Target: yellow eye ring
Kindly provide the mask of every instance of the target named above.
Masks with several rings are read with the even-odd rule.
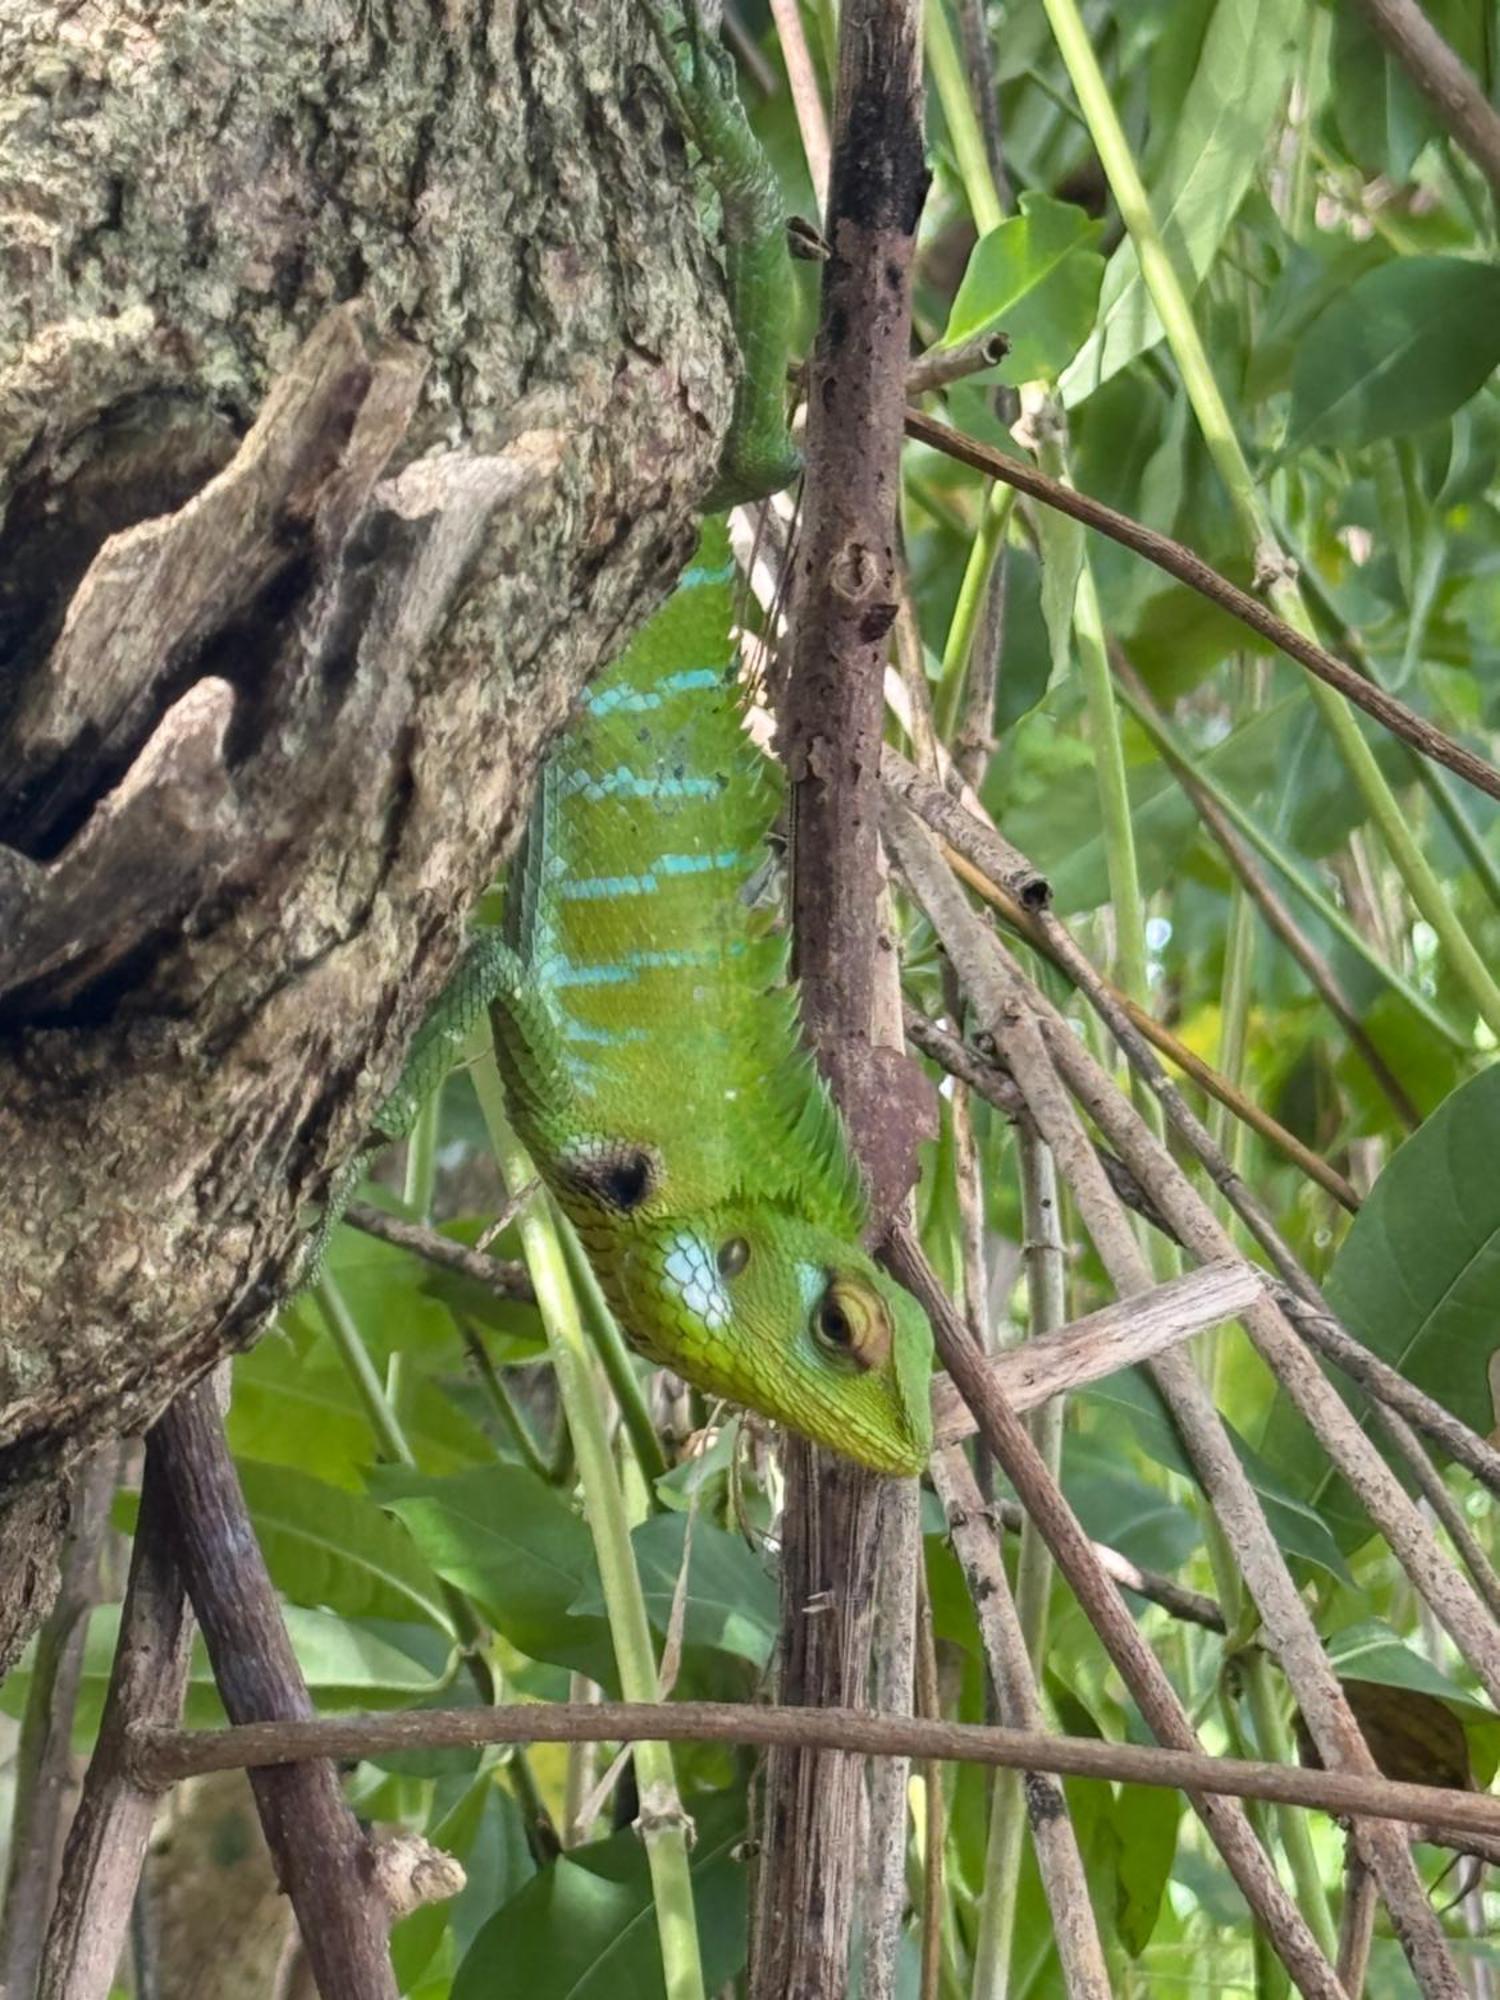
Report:
[[[830,1358],[847,1362],[867,1371],[884,1366],[890,1355],[893,1329],[883,1301],[870,1285],[855,1277],[833,1276],[813,1310],[809,1327],[815,1341]]]

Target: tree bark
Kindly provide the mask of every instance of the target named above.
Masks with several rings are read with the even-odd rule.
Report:
[[[360,1136],[453,959],[466,910],[518,832],[534,767],[586,678],[648,612],[682,560],[727,414],[733,347],[663,79],[637,9],[400,0],[39,0],[0,12],[0,1144],[6,1187],[0,1274],[0,1664],[45,1609],[61,1517],[58,1478],[89,1440],[146,1426],[177,1390],[259,1329],[293,1268],[305,1211]]]

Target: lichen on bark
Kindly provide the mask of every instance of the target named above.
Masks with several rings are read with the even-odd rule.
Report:
[[[0,1659],[7,1657],[44,1602],[61,1470],[88,1438],[142,1425],[219,1353],[254,1336],[286,1278],[306,1207],[359,1136],[454,955],[465,912],[518,831],[534,767],[587,677],[645,615],[680,563],[728,410],[732,341],[662,76],[639,13],[625,5],[325,0],[0,0],[0,1149],[7,1197],[0,1232],[0,1572]]]

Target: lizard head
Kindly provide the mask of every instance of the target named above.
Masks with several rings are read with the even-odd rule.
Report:
[[[769,1206],[742,1206],[695,1218],[659,1218],[640,1234],[614,1266],[612,1290],[624,1327],[659,1359],[695,1385],[767,1415],[816,1442],[883,1473],[911,1475],[924,1468],[931,1446],[930,1386],[932,1335],[924,1310],[860,1250],[826,1229]]]

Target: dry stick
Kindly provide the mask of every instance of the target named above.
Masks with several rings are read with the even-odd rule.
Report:
[[[1146,1291],[1153,1281],[1150,1266],[1096,1159],[1077,1113],[1068,1101],[1016,968],[971,909],[946,869],[932,834],[903,806],[891,806],[885,823],[908,878],[935,927],[967,991],[1027,1097],[1033,1117],[1071,1188],[1089,1232],[1116,1285],[1126,1291]],[[1266,1640],[1291,1685],[1324,1762],[1332,1767],[1374,1772],[1376,1766],[1284,1557],[1202,1380],[1186,1355],[1179,1350],[1158,1357],[1151,1369],[1261,1616]],[[1458,2000],[1463,1990],[1444,1937],[1412,1861],[1406,1839],[1390,1823],[1372,1822],[1358,1830],[1422,1993]]]
[[[178,1554],[226,1710],[235,1720],[311,1720],[312,1708],[249,1517],[229,1453],[212,1384],[206,1379],[178,1397],[148,1437],[148,1463],[155,1462],[170,1500]],[[252,1779],[257,1807],[281,1885],[289,1895],[322,2000],[398,2000],[387,1944],[388,1912],[372,1871],[372,1854],[342,1794],[333,1764],[322,1759],[280,1771],[260,1771]]]
[[[1448,1563],[1422,1515],[1270,1296],[1248,1309],[1243,1321],[1255,1345],[1364,1506],[1413,1583],[1478,1674],[1493,1701],[1500,1705],[1500,1634],[1470,1586]],[[1069,1088],[1149,1189],[1193,1256],[1215,1260],[1237,1255],[1232,1240],[1167,1151],[1118,1091],[1051,1004],[1016,968],[1014,975]],[[1046,914],[1039,920],[1127,1056],[1237,1213],[1313,1309],[1326,1312],[1325,1303],[1253,1192],[1240,1180],[1058,919]]]
[[[0,1922],[0,1991],[31,2000],[37,1977],[65,1833],[65,1806],[72,1776],[71,1742],[90,1613],[98,1600],[100,1552],[117,1475],[118,1449],[109,1443],[75,1472],[69,1497],[69,1517],[57,1599],[38,1636],[16,1759],[10,1850]]]
[[[1061,922],[1043,909],[1048,893],[1044,878],[991,824],[978,820],[887,752],[894,788],[1000,891],[1030,896],[1032,935],[1101,1014],[1131,1064],[1160,1098],[1169,1118],[1206,1166],[1213,1182],[1285,1278],[1288,1289],[1273,1288],[1275,1303],[1304,1337],[1375,1395],[1433,1438],[1493,1490],[1500,1494],[1500,1453],[1363,1346],[1342,1327],[1259,1200],[1227,1162],[1202,1123],[1161,1070],[1134,1017],[1086,958]],[[1138,1141],[1137,1125],[1114,1109],[1105,1136],[1123,1129],[1131,1133],[1129,1145],[1119,1147],[1144,1194],[1185,1244],[1175,1215],[1155,1194],[1162,1148],[1148,1148],[1153,1171],[1142,1175],[1129,1151]],[[1044,1033],[1076,1041],[1053,1008],[1028,984],[1028,990],[1042,1007]],[[1112,1094],[1098,1065],[1088,1064],[1087,1074],[1104,1085],[1100,1100],[1109,1105]],[[1198,1204],[1186,1179],[1179,1173],[1172,1185]],[[1211,1240],[1228,1246],[1229,1237],[1220,1231]],[[1202,1254],[1222,1257],[1223,1247]]]
[[[1445,1560],[1425,1521],[1339,1396],[1312,1360],[1273,1300],[1267,1298],[1246,1312],[1246,1329],[1344,1476],[1348,1479],[1414,1583],[1484,1681],[1492,1699],[1500,1702],[1500,1636],[1470,1588]],[[1216,1259],[1237,1255],[1231,1240],[1172,1159],[1040,991],[1014,967],[1024,1004],[1032,1008],[1058,1067],[1101,1131],[1118,1147],[1193,1255]],[[1145,1040],[1060,920],[1043,908],[1033,917],[1052,954],[1102,1017],[1130,1063],[1161,1101],[1169,1119],[1205,1166],[1210,1177],[1311,1311],[1326,1313],[1326,1304],[1258,1198],[1235,1172],[1201,1122],[1166,1076]],[[990,828],[973,823],[995,869],[1006,878],[1035,873],[1027,859]]]
[[[951,346],[938,344],[927,349],[910,363],[906,379],[906,393],[910,398],[933,392],[999,363],[1009,351],[1010,342],[1004,333],[992,331],[973,336]]]
[[[79,1807],[68,1835],[58,1893],[43,1953],[37,2000],[107,2000],[126,1941],[139,1878],[158,1803],[157,1791],[136,1781],[129,1766],[130,1731],[178,1724],[188,1677],[192,1621],[170,1531],[170,1508],[158,1463],[147,1458],[110,1684]]]
[[[997,1389],[1019,1415],[1036,1409],[1058,1396],[1152,1358],[1202,1332],[1236,1318],[1266,1294],[1265,1276],[1241,1257],[1203,1266],[1174,1280],[1148,1286],[1064,1326],[987,1357],[985,1365]],[[933,1383],[934,1425],[939,1448],[973,1434],[978,1425],[957,1387],[941,1375]]]
[[[1220,1606],[1211,1596],[1191,1589],[1155,1571],[1145,1569],[1108,1544],[1093,1542],[1090,1547],[1099,1566],[1115,1583],[1156,1604],[1174,1618],[1223,1634],[1227,1624]],[[1026,1519],[1025,1510],[1016,1502],[1002,1499],[987,1504],[995,1519],[1009,1533],[1020,1534]]]
[[[960,1448],[953,1446],[935,1452],[931,1468],[935,1489],[945,1509],[949,1532],[970,1589],[1002,1720],[1011,1727],[1033,1734],[1044,1732],[1043,1714],[1014,1600],[979,1488]],[[1110,1983],[1090,1903],[1087,1880],[1060,1780],[1036,1771],[1025,1784],[1027,1817],[1052,1919],[1066,1994],[1110,1999]]]
[[[1398,1454],[1407,1465],[1422,1496],[1442,1524],[1493,1619],[1500,1623],[1500,1577],[1466,1521],[1463,1511],[1448,1490],[1415,1432],[1398,1413],[1377,1403],[1373,1414]]]
[[[792,787],[792,909],[803,1022],[877,1197],[894,1205],[907,1191],[894,1185],[909,1156],[909,1122],[891,1108],[889,1077],[870,1046],[875,1018],[879,867],[878,794],[886,641],[897,610],[896,509],[911,318],[910,280],[916,229],[928,181],[924,157],[919,0],[845,0],[839,18],[839,60],[819,325],[809,365],[803,527],[793,575],[789,681],[779,708],[780,745]],[[751,1992],[760,2000],[845,1989],[860,1858],[855,1838],[863,1772],[852,1760],[791,1753],[772,1758],[766,1775],[763,1852],[755,1918]],[[779,1683],[785,1695],[818,1706],[865,1700],[874,1580],[882,1568],[880,1479],[796,1443],[787,1450]]]
[[[1450,135],[1483,172],[1496,198],[1500,202],[1500,116],[1468,69],[1436,29],[1416,0],[1357,0],[1364,14],[1412,81],[1432,105]]]
[[[130,1732],[130,1773],[142,1788],[160,1789],[207,1772],[292,1766],[311,1759],[359,1760],[402,1751],[484,1747],[493,1744],[659,1741],[826,1748],[861,1756],[925,1758],[1142,1784],[1235,1799],[1253,1797],[1343,1816],[1377,1816],[1422,1827],[1441,1843],[1500,1838],[1500,1800],[1487,1794],[1184,1750],[849,1710],[690,1701],[664,1703],[522,1703],[443,1710],[413,1710],[190,1730],[142,1727]],[[1165,1682],[1164,1673],[1137,1632],[1134,1643]],[[944,1328],[965,1338],[949,1303]],[[1116,1594],[1108,1592],[1128,1627],[1135,1630]]]
[[[1352,1838],[1346,1841],[1343,1908],[1341,1913],[1338,1953],[1338,1972],[1351,2000],[1359,2000],[1363,1993],[1378,1904],[1376,1885],[1370,1870],[1359,1851],[1358,1844]]]
[[[826,208],[829,182],[830,144],[827,120],[816,71],[804,31],[801,12],[795,0],[769,0],[810,178],[820,214]]]
[[[1500,1498],[1500,1451],[1351,1335],[1325,1306],[1315,1307],[1288,1286],[1273,1286],[1271,1295],[1302,1338],[1364,1389],[1373,1399],[1399,1413],[1469,1471],[1496,1496]]]
[[[887,746],[881,768],[887,792],[908,803],[951,846],[950,866],[1000,911],[1009,925],[1071,977],[1068,965],[1058,958],[1051,937],[1037,921],[1052,893],[1045,877],[1004,841],[988,820],[982,819]],[[1272,1144],[1351,1212],[1359,1208],[1359,1198],[1347,1180],[1185,1045],[1175,1034],[1111,984],[1102,983],[1139,1031],[1206,1092]]]
[[[1237,618],[1370,715],[1386,729],[1492,798],[1500,799],[1500,771],[1317,644],[1223,576],[1185,546],[1052,479],[1018,458],[1010,458],[915,410],[906,411],[906,433],[990,477],[1002,481],[1131,549]]]
[[[1158,751],[1271,930],[1301,968],[1358,1053],[1403,1123],[1413,1131],[1421,1122],[1421,1114],[1364,1027],[1328,961],[1296,921],[1252,851],[1217,802],[1164,740],[1157,738]],[[1108,653],[1112,668],[1134,702],[1148,715],[1161,719],[1143,681],[1121,649],[1111,643]]]
[[[905,1032],[910,1042],[1014,1122],[1028,1117],[1020,1093],[1011,1079],[953,1033],[908,1004],[904,1011]],[[1124,1203],[1164,1235],[1173,1236],[1168,1224],[1151,1206],[1127,1167],[1118,1157],[1096,1144],[1096,1151],[1113,1187]]]
[[[1013,1485],[1159,1742],[1169,1747],[1151,1754],[1182,1765],[1185,1792],[1258,1920],[1301,1992],[1312,2000],[1345,2000],[1341,1990],[1307,1923],[1282,1886],[1240,1806],[1189,1772],[1211,1761],[1202,1757],[1190,1722],[1171,1683],[1110,1579],[1095,1561],[1092,1546],[1019,1419],[994,1389],[983,1363],[910,1231],[896,1230],[887,1246],[891,1268],[927,1308],[941,1353],[979,1418],[982,1433]],[[1062,1762],[1038,1758],[1027,1767],[1063,1771]],[[1238,1796],[1265,1796],[1248,1786],[1238,1786]]]
[[[346,1208],[343,1220],[362,1232],[406,1250],[451,1273],[469,1279],[497,1297],[534,1303],[535,1291],[524,1263],[498,1259],[447,1238],[435,1229],[398,1218],[367,1203],[355,1201]]]
[[[941,1767],[937,1759],[923,1762],[925,1863],[922,1893],[919,2000],[938,2000],[941,1982],[946,1836],[946,1814]],[[917,1709],[924,1718],[941,1717],[941,1706],[930,1598],[923,1571],[917,1572],[918,1616],[916,1660]]]
[[[903,1916],[906,1902],[907,1800],[909,1765],[905,1758],[882,1759],[869,1774],[870,1851],[867,1864],[861,1992],[869,2000],[891,2000],[896,1991]],[[920,1496],[916,1482],[889,1482],[886,1494],[888,1559],[877,1582],[871,1687],[874,1707],[882,1714],[913,1714]]]

